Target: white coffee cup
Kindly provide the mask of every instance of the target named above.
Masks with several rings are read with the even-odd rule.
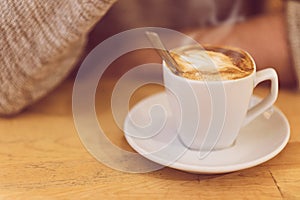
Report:
[[[171,119],[178,135],[183,144],[189,148],[200,150],[215,150],[227,148],[233,145],[241,128],[249,123],[272,106],[276,100],[278,95],[278,78],[275,70],[271,68],[266,69],[256,72],[256,66],[252,57],[246,52],[241,50],[245,55],[249,57],[253,65],[254,70],[251,74],[245,77],[234,80],[214,81],[209,81],[195,80],[184,78],[173,73],[163,61],[163,73],[164,83],[170,107],[172,112]],[[249,109],[250,100],[253,93],[253,89],[260,83],[269,79],[271,83],[270,93],[261,102]]]

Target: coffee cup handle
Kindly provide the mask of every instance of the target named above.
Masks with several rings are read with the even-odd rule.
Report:
[[[277,74],[275,70],[271,68],[266,68],[268,69],[261,70],[257,72],[256,71],[256,76],[254,82],[254,87],[255,87],[260,83],[264,81],[269,80],[271,81],[271,85],[270,92],[267,97],[266,97],[260,102],[259,103],[248,110],[246,117],[244,121],[243,126],[247,125],[249,123],[257,117],[264,112],[274,104],[277,98],[278,94],[278,79]]]

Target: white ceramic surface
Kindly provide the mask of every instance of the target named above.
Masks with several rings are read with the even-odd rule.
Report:
[[[189,149],[184,146],[179,139],[171,119],[170,116],[171,111],[168,105],[166,94],[163,92],[144,99],[133,108],[129,113],[125,121],[124,128],[125,136],[129,144],[139,153],[150,160],[165,166],[193,173],[214,174],[231,172],[252,167],[262,163],[276,156],[285,146],[289,140],[290,132],[289,124],[283,113],[277,108],[273,106],[273,114],[268,118],[262,115],[240,130],[240,132],[233,146],[225,149],[208,152],[201,152]],[[252,97],[251,102],[258,102],[260,99],[256,97]]]

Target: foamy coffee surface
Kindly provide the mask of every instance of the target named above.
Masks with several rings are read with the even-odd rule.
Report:
[[[234,49],[222,47],[206,47],[202,49],[196,46],[189,46],[172,50],[171,53],[172,56],[178,64],[182,72],[180,75],[187,78],[197,80],[206,80],[210,81],[219,80],[233,80],[245,77],[252,73],[254,69],[252,61],[246,53]]]

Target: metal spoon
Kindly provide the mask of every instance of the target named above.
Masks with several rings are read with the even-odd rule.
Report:
[[[153,46],[162,59],[166,62],[167,66],[169,67],[172,72],[178,75],[182,73],[182,71],[179,67],[175,60],[173,58],[170,53],[165,47],[157,33],[149,31],[144,32],[147,36],[150,42]]]

